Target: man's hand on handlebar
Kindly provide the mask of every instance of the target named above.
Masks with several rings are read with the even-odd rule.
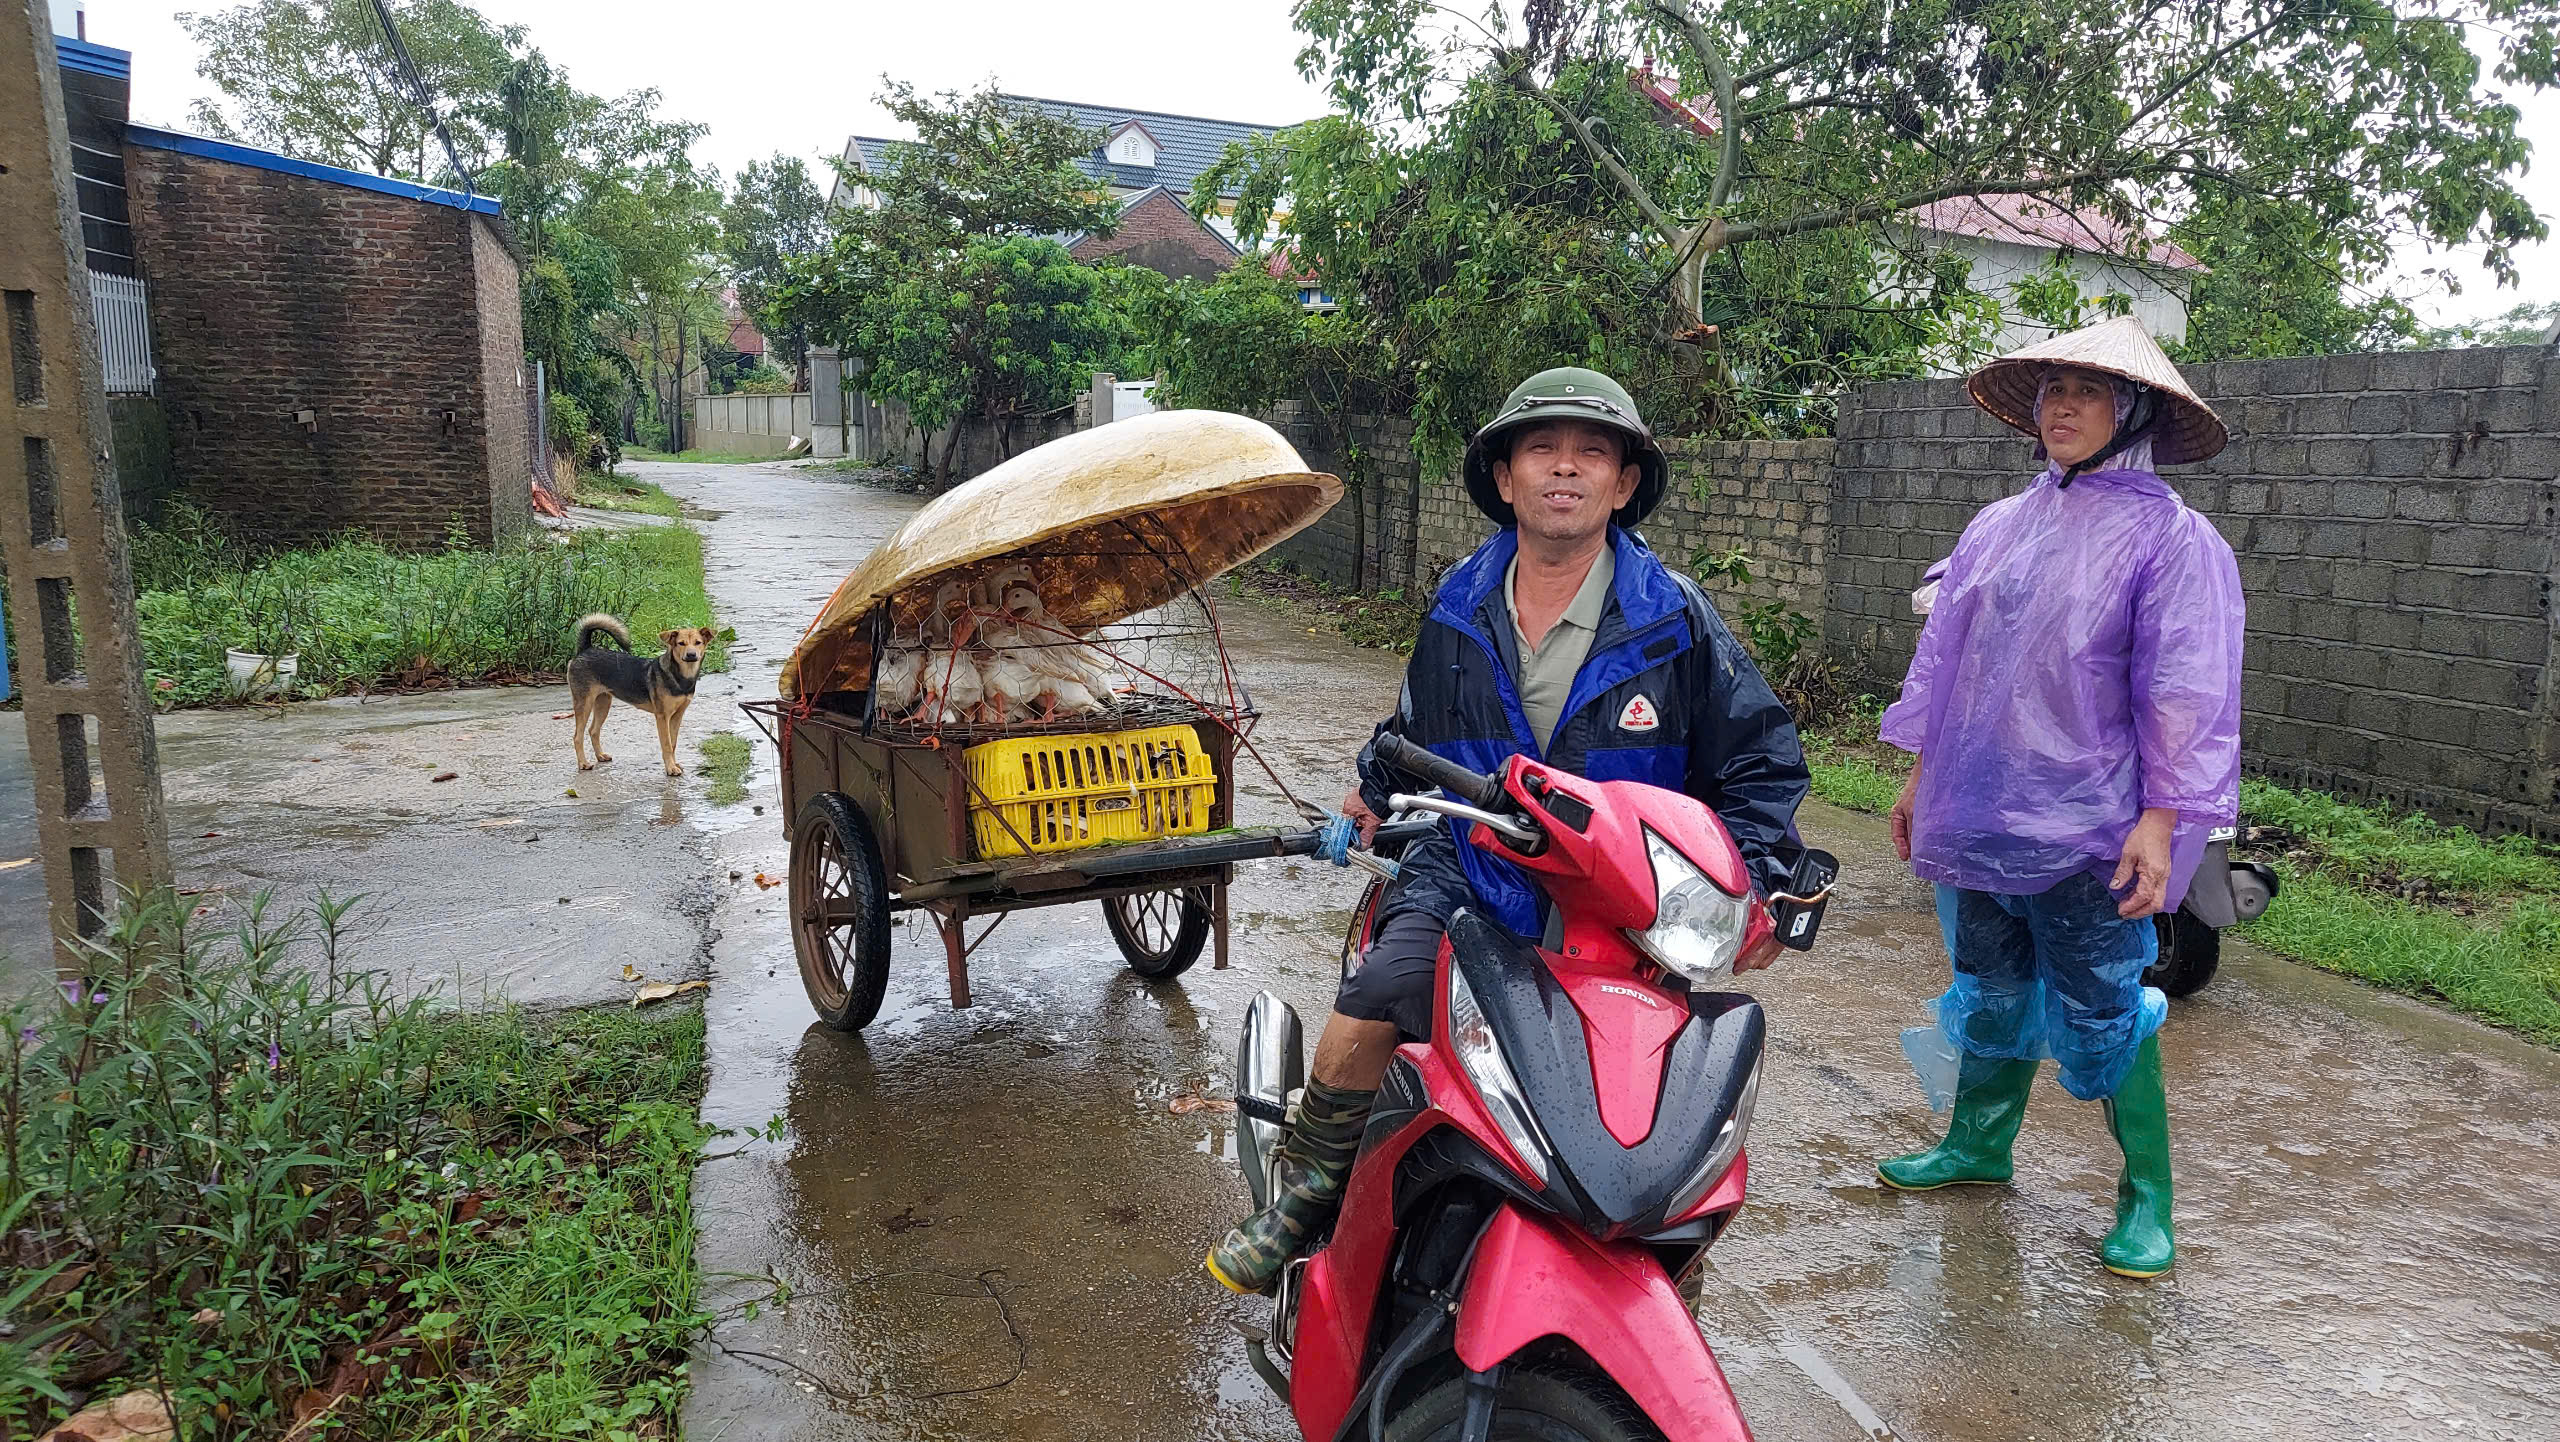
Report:
[[[1763,937],[1759,943],[1745,951],[1737,957],[1734,968],[1736,974],[1767,968],[1772,965],[1784,949],[1774,932]]]
[[[1342,814],[1352,820],[1358,828],[1361,847],[1371,849],[1382,819],[1367,807],[1358,788],[1354,787],[1344,798],[1340,809]]]

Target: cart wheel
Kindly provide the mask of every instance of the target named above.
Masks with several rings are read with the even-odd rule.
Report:
[[[1109,931],[1131,969],[1149,980],[1167,980],[1188,970],[1200,958],[1211,927],[1211,898],[1207,886],[1110,898],[1101,903]]]
[[[856,1031],[874,1018],[884,998],[889,959],[889,892],[882,856],[871,826],[860,810],[839,793],[814,795],[802,811],[795,828],[789,876],[794,942],[804,986],[821,1022],[835,1030]]]
[[[2194,994],[2211,981],[2219,966],[2220,932],[2183,910],[2173,914],[2157,914],[2154,919],[2159,941],[2159,957],[2145,973],[2144,981],[2172,997],[2182,998]]]

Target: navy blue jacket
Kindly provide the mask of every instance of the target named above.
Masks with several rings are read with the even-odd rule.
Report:
[[[1666,568],[1637,536],[1614,526],[1608,532],[1616,567],[1612,594],[1550,742],[1542,753],[1519,702],[1517,641],[1502,583],[1519,545],[1516,530],[1504,529],[1449,574],[1420,630],[1396,713],[1380,726],[1474,771],[1493,772],[1517,752],[1594,780],[1635,780],[1686,793],[1710,805],[1733,837],[1764,895],[1790,872],[1800,849],[1792,831],[1794,813],[1809,789],[1809,775],[1791,717],[1696,584]],[[1543,933],[1544,900],[1532,879],[1515,865],[1462,841],[1454,823],[1406,851],[1388,912],[1422,909],[1445,921],[1462,905],[1470,904],[1532,941]],[[1363,801],[1384,816],[1390,792],[1427,792],[1429,785],[1378,760],[1374,739],[1357,760]]]

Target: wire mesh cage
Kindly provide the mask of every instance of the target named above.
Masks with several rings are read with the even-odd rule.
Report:
[[[938,576],[890,596],[872,615],[870,684],[859,703],[868,730],[887,739],[964,744],[1004,736],[1121,731],[1209,719],[1244,733],[1257,713],[1228,656],[1214,602],[1176,537],[1153,517],[1141,514],[1078,535],[1075,549],[1045,547],[1010,554]],[[1098,573],[1145,574],[1173,599],[1136,615],[1081,633],[1058,619],[1062,590]]]

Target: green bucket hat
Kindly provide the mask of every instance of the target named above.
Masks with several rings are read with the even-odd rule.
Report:
[[[1470,440],[1461,469],[1468,491],[1479,508],[1502,527],[1516,525],[1515,509],[1502,499],[1492,471],[1495,458],[1507,459],[1509,434],[1525,424],[1566,419],[1587,421],[1614,429],[1629,439],[1631,456],[1640,466],[1640,480],[1632,498],[1611,517],[1622,529],[1638,525],[1656,506],[1666,490],[1666,459],[1627,391],[1608,376],[1585,367],[1558,367],[1538,373],[1513,390],[1499,413]]]

